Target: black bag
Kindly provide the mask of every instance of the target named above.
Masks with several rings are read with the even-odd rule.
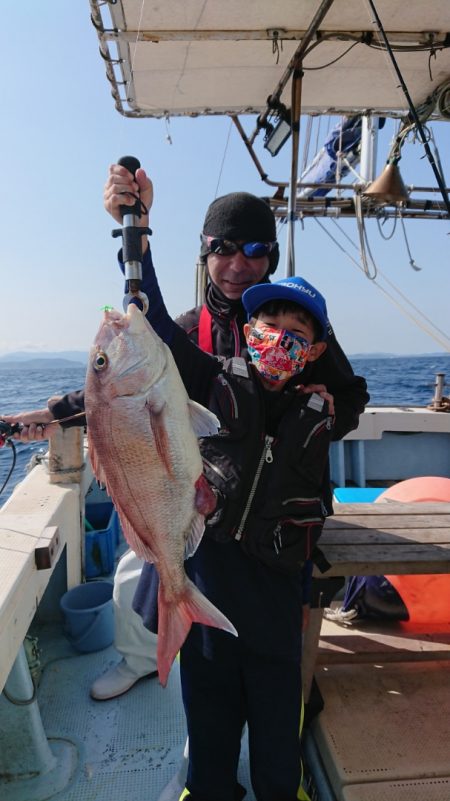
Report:
[[[342,612],[348,612],[355,609],[358,618],[379,619],[393,621],[409,621],[409,612],[397,591],[385,576],[351,576],[348,581],[343,603]]]

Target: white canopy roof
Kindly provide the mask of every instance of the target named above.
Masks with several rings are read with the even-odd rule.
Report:
[[[108,19],[102,0],[90,0],[117,106],[122,113],[140,116],[259,113],[265,110],[268,96],[274,92],[315,17],[326,5],[331,5],[314,31],[303,62],[302,112],[310,114],[349,114],[371,109],[394,117],[408,112],[408,106],[380,37],[367,0],[224,0],[122,0],[106,4],[110,15]],[[375,0],[376,8],[414,103],[420,105],[450,77],[450,0]],[[289,88],[285,88],[280,100],[290,106]]]

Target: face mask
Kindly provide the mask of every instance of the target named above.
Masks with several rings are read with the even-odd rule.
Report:
[[[249,332],[247,340],[248,352],[252,362],[264,378],[274,383],[291,377],[298,374],[304,369],[311,346],[308,341],[287,330],[281,330],[258,322]]]

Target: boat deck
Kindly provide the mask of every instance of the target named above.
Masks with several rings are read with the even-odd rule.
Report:
[[[51,798],[60,801],[164,801],[163,790],[176,774],[182,764],[183,752],[186,739],[186,729],[180,687],[178,663],[174,663],[166,689],[162,688],[157,679],[142,679],[130,691],[115,699],[102,702],[91,700],[88,689],[96,678],[121,658],[113,645],[99,652],[79,655],[63,636],[61,624],[48,624],[34,629],[33,634],[38,636],[43,670],[37,697],[44,727],[51,746],[53,740],[68,740],[76,745],[78,756],[76,771],[67,788]],[[247,741],[244,737],[239,775],[239,782],[247,788],[246,801],[254,801],[249,774]]]

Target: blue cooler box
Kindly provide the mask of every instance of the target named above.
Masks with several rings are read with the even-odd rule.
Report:
[[[85,578],[93,578],[111,573],[114,569],[115,551],[120,538],[120,526],[117,513],[113,506],[112,502],[103,502],[99,503],[86,504],[85,511]]]

